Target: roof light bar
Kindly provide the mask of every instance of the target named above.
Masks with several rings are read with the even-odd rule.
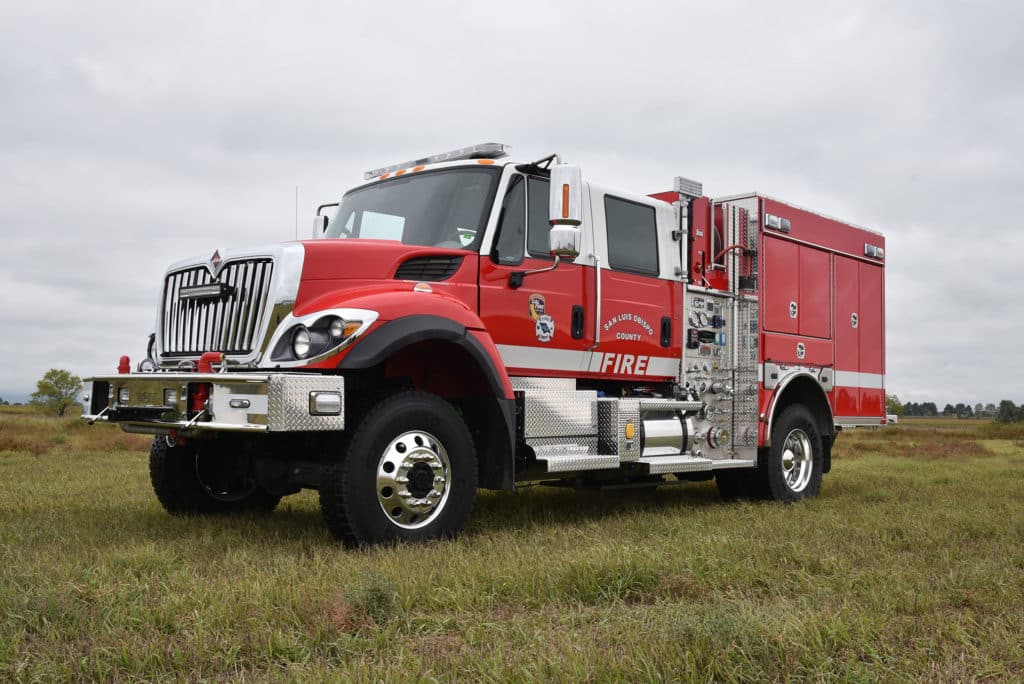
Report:
[[[447,152],[431,155],[427,157],[364,172],[364,178],[368,180],[391,172],[416,166],[451,161],[470,159],[496,159],[508,156],[509,145],[491,142],[479,144]]]

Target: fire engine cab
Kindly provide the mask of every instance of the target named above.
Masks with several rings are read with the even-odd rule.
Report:
[[[843,427],[885,425],[884,238],[871,231],[756,193],[708,198],[699,183],[679,177],[671,190],[640,196],[591,182],[556,155],[532,162],[510,161],[504,144],[488,143],[366,172],[366,182],[317,210],[313,239],[252,248],[220,249],[174,264],[166,272],[147,356],[134,370],[123,356],[116,374],[92,378],[85,420],[117,422],[127,431],[155,435],[150,455],[151,482],[162,505],[173,515],[272,509],[284,495],[315,488],[330,532],[348,544],[415,541],[457,534],[467,522],[477,488],[510,489],[525,481],[602,488],[653,486],[714,478],[722,496],[792,501],[815,496],[831,465],[831,446]]]

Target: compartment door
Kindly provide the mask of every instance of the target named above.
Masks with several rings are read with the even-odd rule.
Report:
[[[831,324],[831,277],[830,269],[831,259],[828,252],[805,246],[799,246],[799,299],[798,326],[800,335],[822,338],[830,338]]]
[[[859,270],[859,364],[861,387],[860,399],[861,403],[860,409],[863,416],[879,417],[885,415],[884,378],[884,332],[883,269],[878,265],[860,262]]]
[[[798,245],[766,235],[764,239],[763,299],[762,306],[765,331],[795,334],[799,332],[797,312],[792,307],[798,306],[799,292],[799,266]]]
[[[834,320],[835,342],[835,371],[834,410],[837,418],[860,415],[859,377],[860,369],[860,265],[856,260],[846,257],[835,255],[835,316]]]

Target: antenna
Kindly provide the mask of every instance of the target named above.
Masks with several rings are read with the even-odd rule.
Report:
[[[299,191],[299,187],[297,184],[295,187],[295,239],[298,240],[298,205]]]

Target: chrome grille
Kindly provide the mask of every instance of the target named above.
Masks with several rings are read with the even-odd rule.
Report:
[[[216,351],[228,354],[247,354],[252,352],[266,312],[274,260],[265,258],[234,261],[225,264],[215,280],[204,264],[173,272],[166,277],[163,297],[161,351],[163,356],[195,356],[207,351]],[[211,299],[182,299],[180,289],[198,285],[218,283],[223,283],[233,288],[233,295]]]

